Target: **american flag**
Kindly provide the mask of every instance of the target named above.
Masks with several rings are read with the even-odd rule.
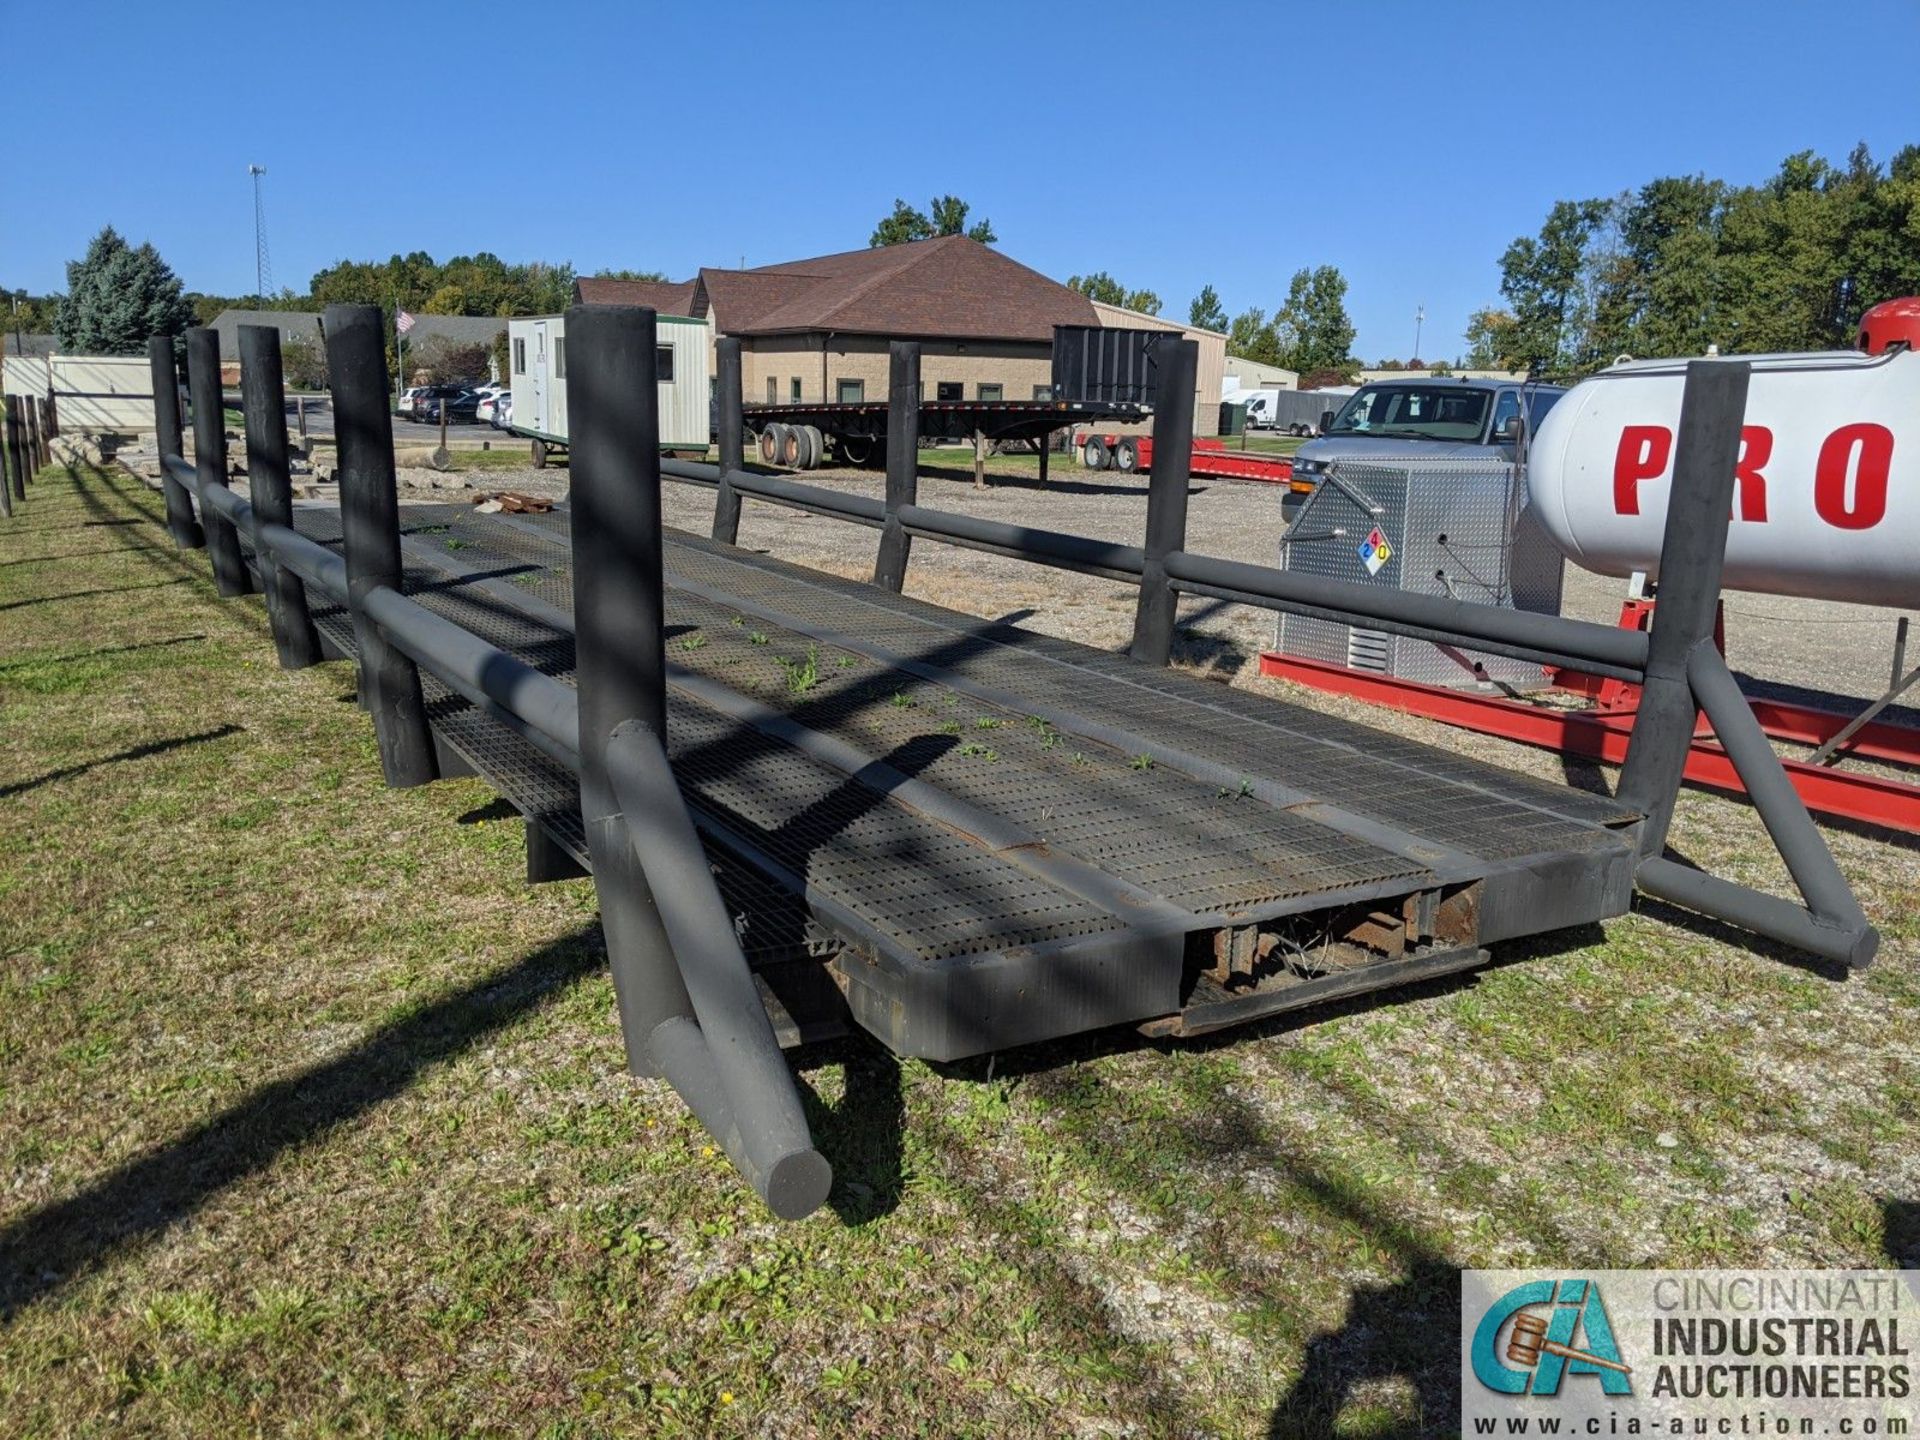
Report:
[[[415,317],[403,309],[398,311],[396,318],[396,331],[403,336],[408,333],[415,325]]]

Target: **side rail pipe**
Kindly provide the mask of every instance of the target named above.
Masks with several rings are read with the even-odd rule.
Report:
[[[775,1215],[798,1219],[824,1204],[832,1184],[831,1166],[813,1145],[799,1095],[666,755],[665,706],[653,311],[577,306],[569,316],[582,373],[575,403],[574,475],[577,654],[577,689],[543,674],[402,593],[399,529],[377,309],[332,306],[327,325],[342,445],[344,557],[296,532],[283,492],[284,392],[270,332],[243,336],[243,353],[255,360],[245,389],[252,500],[234,493],[210,466],[189,464],[162,441],[163,485],[177,488],[186,513],[252,541],[280,639],[301,655],[309,592],[350,608],[380,732],[383,715],[401,731],[398,758],[431,764],[432,749],[415,743],[412,705],[391,706],[394,678],[415,696],[423,669],[579,776],[630,1068],[667,1077]],[[214,352],[204,339],[191,352],[192,377],[205,395]],[[153,349],[156,399],[173,394],[170,340],[163,377],[158,340]],[[394,784],[434,778],[394,763],[382,734],[383,766]]]
[[[1856,967],[1870,962],[1879,941],[1711,641],[1749,369],[1744,361],[1690,361],[1663,554],[1660,604],[1651,633],[1318,577],[1190,553],[1185,549],[1189,477],[1182,466],[1156,466],[1150,474],[1144,544],[1136,546],[935,510],[917,505],[910,426],[891,424],[885,503],[741,469],[737,443],[723,450],[718,467],[669,460],[661,467],[668,478],[720,488],[714,535],[733,539],[741,497],[752,497],[881,530],[874,583],[896,591],[903,587],[912,536],[1140,585],[1131,656],[1144,664],[1165,665],[1171,656],[1178,596],[1188,594],[1324,619],[1644,684],[1646,691],[1621,779],[1621,796],[1644,813],[1637,879],[1642,891],[1816,955]],[[1703,709],[1712,723],[1802,895],[1800,905],[1686,867],[1663,856],[1664,843],[1697,713]],[[1184,406],[1166,405],[1153,414],[1155,456],[1185,455],[1191,447],[1191,417]],[[899,413],[919,394],[919,347],[895,344],[889,392]],[[1191,389],[1192,342],[1166,347],[1162,389],[1183,395]],[[738,369],[721,365],[723,391],[738,390]],[[723,416],[741,404],[736,392],[718,397]]]

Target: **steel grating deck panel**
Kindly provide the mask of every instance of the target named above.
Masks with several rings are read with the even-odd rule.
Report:
[[[684,675],[669,696],[669,752],[755,966],[820,956],[837,941],[869,967],[941,976],[931,998],[963,993],[990,1011],[977,1033],[928,1041],[928,1054],[1033,1038],[1003,1012],[1035,984],[1033,966],[1053,966],[1069,988],[1076,1029],[1175,1009],[1180,946],[1110,896],[1075,893],[1032,855],[1071,857],[1180,916],[1185,935],[1426,889],[1457,878],[1568,862],[1622,868],[1630,846],[1617,828],[1638,818],[1616,803],[1527,779],[1325,715],[947,610],[678,532],[668,532],[667,660]],[[402,508],[407,592],[427,607],[570,684],[573,636],[557,615],[572,603],[567,515],[482,515],[463,505]],[[422,672],[434,726],[499,791],[584,863],[577,785],[571,773]],[[687,692],[693,679],[717,684],[865,753],[1032,838],[999,852],[973,835],[744,726]],[[338,511],[301,505],[295,526],[321,544],[339,544]],[[1079,726],[1080,715],[1175,756],[1155,764]],[[315,621],[343,654],[355,648],[345,613],[316,608]],[[1609,881],[1605,902],[1556,925],[1624,910],[1624,891]],[[1244,779],[1236,785],[1194,773],[1185,756]],[[1028,968],[1009,981],[998,970],[1011,956]],[[1151,984],[1115,972],[1161,973]]]

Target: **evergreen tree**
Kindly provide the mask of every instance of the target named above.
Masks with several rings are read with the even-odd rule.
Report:
[[[1191,303],[1189,313],[1189,324],[1196,328],[1225,332],[1229,327],[1229,318],[1217,293],[1211,285],[1206,285]]]
[[[67,264],[68,291],[56,310],[55,329],[62,350],[77,354],[122,355],[144,353],[151,335],[177,335],[195,323],[194,307],[184,296],[181,283],[149,243],[133,248],[109,226],[93,238],[83,259]]]

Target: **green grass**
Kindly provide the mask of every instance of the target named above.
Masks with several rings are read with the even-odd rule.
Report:
[[[50,471],[0,539],[0,1156],[0,1433],[796,1436],[1434,1436],[1453,1430],[1458,1265],[1882,1265],[1915,1249],[1920,1117],[1914,938],[1894,932],[1873,971],[1842,982],[1644,915],[1518,948],[1482,976],[1179,1046],[1114,1033],[940,1069],[851,1042],[799,1057],[810,1120],[837,1173],[831,1206],[799,1225],[773,1223],[665,1084],[626,1076],[589,882],[525,887],[520,824],[475,780],[387,791],[347,666],[278,670],[258,598],[218,602],[202,555],[171,550],[156,497],[118,471]],[[1882,922],[1912,913],[1920,899],[1879,849],[1842,851]],[[1725,801],[1686,796],[1674,838],[1690,854],[1756,821]],[[1043,729],[1013,719],[993,740],[1045,744]]]
[[[452,440],[459,439],[457,429],[449,437],[449,470],[453,473],[471,473],[498,470],[515,470],[525,468],[529,463],[528,447],[525,441],[510,437],[495,437],[491,442],[493,448],[489,450],[454,445]]]

